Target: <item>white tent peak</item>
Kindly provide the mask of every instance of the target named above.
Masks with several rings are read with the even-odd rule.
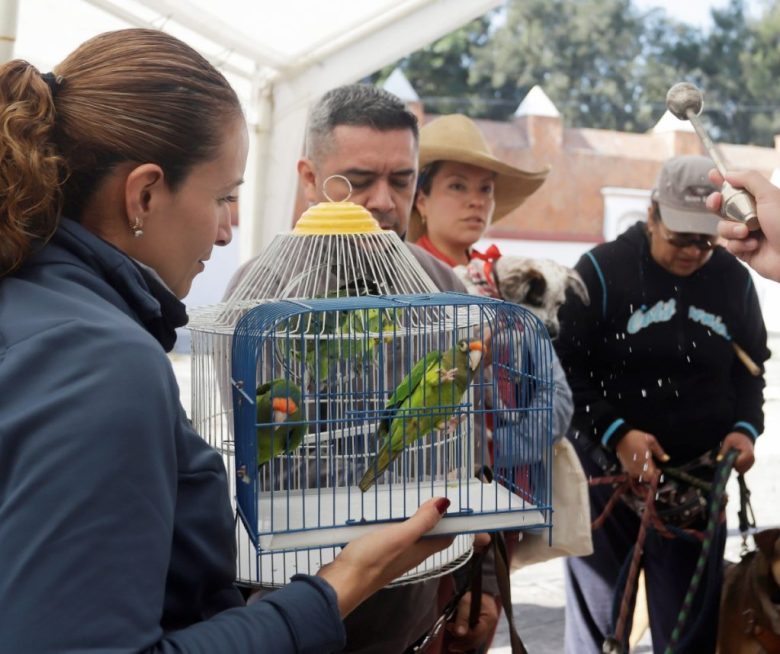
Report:
[[[95,0],[0,0],[0,22],[18,6],[18,19],[0,35],[17,36],[12,56],[29,60],[43,70],[49,70],[79,43],[98,33],[132,26],[160,29],[184,39],[221,70],[235,88],[250,124],[249,153],[245,186],[242,191],[239,247],[242,261],[263,250],[279,232],[289,231],[296,203],[298,179],[295,172],[310,107],[325,92],[340,85],[354,83],[450,33],[501,4],[501,0],[342,0],[334,13],[334,3],[311,0],[275,3],[238,0]]]
[[[667,110],[656,124],[651,131],[655,133],[680,132],[695,132],[694,128],[690,121],[679,119]]]
[[[534,85],[519,105],[514,114],[515,117],[530,116],[538,116],[557,117],[561,116],[554,104],[539,85]]]
[[[400,68],[395,68],[388,78],[387,78],[382,86],[383,89],[395,95],[405,102],[419,102],[420,99],[414,88],[409,81]]]

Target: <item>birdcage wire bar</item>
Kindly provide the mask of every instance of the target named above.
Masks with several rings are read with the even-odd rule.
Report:
[[[317,564],[333,555],[333,549],[381,523],[407,518],[428,496],[447,495],[453,504],[438,529],[441,534],[503,529],[539,529],[551,525],[550,431],[552,404],[551,345],[541,322],[522,308],[494,300],[455,294],[275,301],[252,309],[238,322],[233,343],[233,373],[237,436],[236,461],[239,515],[247,527],[251,543],[242,552],[251,559],[253,546],[259,559],[270,558],[273,562],[257,561],[258,575],[276,584],[279,569],[300,571],[301,559]],[[459,418],[446,427],[410,444],[365,493],[354,485],[376,454],[377,439],[371,439],[384,415],[384,402],[415,361],[433,349],[451,349],[464,335],[491,342],[490,378],[485,376],[485,363],[461,398],[436,398],[435,408],[404,409],[406,419],[450,412]],[[307,430],[302,445],[255,470],[258,428],[270,426],[258,423],[253,393],[258,384],[280,376],[290,384],[301,385]],[[367,325],[369,310],[380,319],[372,332],[333,330],[333,325]],[[462,552],[449,561],[439,561],[420,574],[438,575],[467,552]],[[474,470],[492,469],[492,484],[474,477]],[[489,417],[496,421],[493,443],[488,444],[486,423]],[[372,364],[361,359],[371,343]],[[305,365],[305,354],[312,355],[314,366]],[[319,374],[321,359],[328,361]],[[307,376],[306,367],[316,370]]]

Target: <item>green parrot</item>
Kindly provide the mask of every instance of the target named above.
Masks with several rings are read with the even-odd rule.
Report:
[[[302,348],[305,367],[303,376],[304,387],[313,391],[316,382],[319,389],[323,390],[327,387],[328,383],[333,381],[331,373],[331,365],[338,357],[339,349],[337,312],[330,311],[311,314],[300,318],[300,327],[305,335],[313,338],[304,338],[303,349],[299,344],[299,337],[293,338],[290,342],[290,354],[293,359],[300,361],[300,352]]]
[[[343,353],[355,362],[358,374],[362,374],[364,370],[364,363],[374,363],[376,359],[376,351],[381,343],[390,344],[393,339],[393,331],[401,326],[399,315],[395,315],[396,321],[392,320],[392,313],[400,314],[400,311],[392,312],[385,309],[371,308],[370,309],[345,312],[341,327],[341,335],[347,338]],[[378,334],[378,336],[368,336],[368,334]]]
[[[418,362],[395,390],[384,408],[393,414],[381,422],[377,434],[382,440],[376,459],[370,463],[359,484],[361,491],[366,492],[375,481],[401,452],[406,445],[426,435],[435,429],[440,430],[444,428],[467,388],[474,371],[480,366],[484,347],[480,341],[469,341],[464,339],[457,342],[453,349],[443,354],[438,351],[430,352]]]
[[[256,393],[257,419],[257,462],[258,468],[283,452],[292,452],[299,446],[307,430],[307,424],[303,417],[301,390],[290,381],[280,378],[258,386]]]
[[[332,363],[338,360],[339,352],[339,340],[336,334],[338,329],[336,312],[319,313],[320,321],[315,324],[314,333],[319,333],[319,338],[315,344],[308,345],[305,359],[307,368],[311,375],[312,381],[317,378],[320,390],[324,390],[328,385],[334,381],[331,369]]]
[[[304,350],[304,387],[313,391],[316,382],[319,390],[324,390],[341,374],[346,374],[343,364],[349,361],[354,362],[357,373],[362,374],[366,363],[372,363],[376,357],[376,351],[380,343],[388,343],[392,341],[393,324],[388,310],[372,308],[368,309],[338,312],[334,311],[316,313],[302,318],[301,326],[306,336],[318,335],[318,338],[306,338],[302,349],[297,338],[291,342],[290,353],[296,360],[300,360],[300,349]],[[381,329],[381,336],[367,336],[368,333],[379,334]]]

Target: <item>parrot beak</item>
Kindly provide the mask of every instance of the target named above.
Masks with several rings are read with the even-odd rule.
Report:
[[[476,371],[481,362],[483,354],[483,344],[478,341],[469,342],[469,352],[468,356],[469,360],[469,365],[472,371]]]
[[[289,416],[286,411],[273,411],[273,419],[274,423],[282,423],[286,421]]]

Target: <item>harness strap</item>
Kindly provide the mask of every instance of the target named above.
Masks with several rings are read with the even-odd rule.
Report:
[[[659,516],[655,506],[658,478],[646,484],[636,484],[626,473],[589,479],[589,485],[614,484],[615,489],[602,512],[591,524],[594,530],[602,526],[621,496],[632,491],[643,497],[644,503],[637,540],[624,565],[629,571],[620,575],[625,584],[619,583],[618,588],[623,587],[621,602],[612,609],[617,616],[615,632],[604,640],[602,651],[606,654],[621,654],[628,649],[628,639],[625,633],[627,620],[632,615],[635,601],[636,587],[648,527],[652,527],[666,538],[695,538],[702,541],[702,548],[676,625],[664,654],[672,654],[677,647],[694,598],[701,582],[706,565],[711,568],[717,565],[717,551],[711,548],[717,526],[721,518],[726,499],[725,486],[739,452],[731,449],[716,468],[714,482],[710,484],[676,468],[667,467],[662,470],[665,474],[710,492],[707,527],[704,532],[665,525]],[[743,494],[741,486],[741,499],[748,504],[749,492]],[[709,574],[707,581],[708,586],[713,584]]]
[[[678,647],[684,628],[691,610],[692,604],[702,578],[707,561],[712,558],[709,555],[714,538],[715,531],[720,520],[726,499],[725,490],[726,484],[739,451],[731,448],[726,454],[722,461],[717,464],[712,495],[710,499],[708,519],[702,546],[687,593],[684,598],[677,622],[673,630],[665,650],[665,654],[673,654]]]
[[[743,556],[748,552],[747,539],[750,528],[756,529],[756,524],[755,517],[750,499],[751,492],[747,486],[744,476],[741,472],[737,478],[739,487],[740,505],[738,512],[739,529],[741,534],[742,541],[741,548],[741,555]]]
[[[627,632],[626,627],[629,616],[633,614],[637,583],[648,527],[651,523],[651,519],[653,515],[653,508],[658,482],[657,476],[650,480],[644,497],[645,506],[642,515],[636,543],[633,548],[630,564],[618,615],[614,635],[609,637],[605,640],[603,652],[623,652],[627,647]]]
[[[491,534],[491,544],[494,550],[495,556],[496,572],[498,585],[503,608],[508,622],[511,648],[512,654],[528,654],[526,649],[516,629],[513,613],[511,598],[511,592],[509,580],[509,573],[508,556],[505,542],[503,536],[500,532],[495,532]]]
[[[468,620],[469,629],[473,629],[477,625],[481,609],[482,597],[482,582],[481,565],[479,570],[475,570],[472,576],[470,585],[471,597],[470,610]],[[484,550],[481,554],[481,558],[484,559]]]
[[[447,622],[451,620],[455,615],[460,601],[471,586],[475,577],[481,575],[481,568],[484,557],[484,550],[471,557],[467,583],[457,590],[444,607],[440,615],[429,630],[407,649],[404,654],[421,654],[427,652]]]
[[[446,623],[454,617],[459,603],[468,589],[472,591],[472,601],[469,616],[469,625],[473,628],[477,623],[481,607],[481,573],[483,561],[487,548],[471,558],[469,580],[462,588],[457,591],[444,608],[443,612],[429,631],[407,650],[406,654],[417,654],[427,652],[430,646]],[[512,609],[508,559],[506,547],[503,536],[500,532],[491,533],[491,542],[490,546],[494,551],[495,556],[496,574],[502,605],[508,622],[511,647],[511,654],[528,654],[526,649],[516,629]]]

